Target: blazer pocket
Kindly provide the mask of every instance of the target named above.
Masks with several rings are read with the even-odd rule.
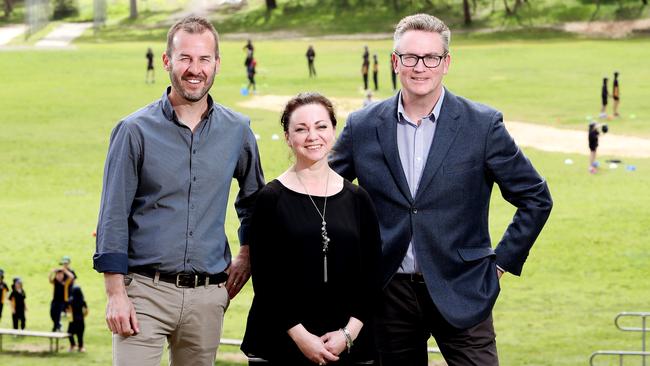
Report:
[[[455,174],[462,173],[468,171],[473,170],[479,166],[478,162],[474,160],[469,161],[453,162],[447,163],[443,165],[443,170],[444,174]]]
[[[474,261],[488,257],[493,256],[497,256],[493,248],[489,247],[470,247],[468,248],[458,248],[458,252],[463,261],[468,262]]]

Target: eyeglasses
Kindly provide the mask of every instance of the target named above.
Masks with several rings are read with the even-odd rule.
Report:
[[[419,56],[412,54],[401,54],[394,50],[394,54],[399,57],[400,61],[404,67],[415,67],[420,60],[422,60],[424,65],[428,68],[434,68],[438,67],[443,59],[447,56],[448,52],[444,52],[443,55],[431,55]]]

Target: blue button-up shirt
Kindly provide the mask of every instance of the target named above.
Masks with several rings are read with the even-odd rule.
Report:
[[[233,177],[239,184],[239,193],[235,201],[235,207],[240,220],[239,238],[242,245],[248,242],[250,220],[256,192],[265,184],[255,138],[250,128],[248,118],[213,102],[212,97],[208,98],[208,111],[193,132],[185,125],[180,123],[168,98],[169,88],[160,99],[124,119],[112,131],[105,167],[94,264],[95,269],[100,272],[127,273],[129,268],[148,265],[164,273],[220,273],[230,264],[231,256],[224,226],[229,194]]]
[[[397,122],[397,144],[401,163],[410,191],[412,198],[416,195],[421,177],[426,164],[429,151],[434,138],[437,123],[436,122],[440,112],[445,93],[444,87],[441,94],[432,111],[426,116],[421,117],[419,121],[411,121],[405,112],[402,100],[401,91],[398,99]],[[413,248],[414,244],[413,239],[411,239],[406,255],[398,271],[400,273],[414,273],[419,272],[415,252]]]

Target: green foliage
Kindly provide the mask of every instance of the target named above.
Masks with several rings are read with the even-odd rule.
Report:
[[[78,16],[79,12],[78,6],[76,0],[53,0],[52,3],[53,8],[52,19],[57,20]]]
[[[90,307],[86,332],[87,354],[65,353],[50,355],[26,350],[47,350],[47,340],[4,338],[0,365],[27,366],[110,365],[111,341],[103,319],[105,303],[102,277],[92,269],[93,239],[90,235],[96,224],[104,160],[110,131],[119,119],[162,95],[168,79],[161,67],[160,56],[164,49],[163,38],[156,41],[100,44],[77,43],[78,50],[49,51],[20,50],[1,53],[0,80],[12,87],[0,88],[0,106],[3,124],[0,133],[0,265],[8,276],[21,275],[28,295],[28,328],[36,330],[48,330],[51,288],[46,275],[62,255],[69,254]],[[544,152],[525,148],[526,153],[548,181],[556,204],[551,218],[529,258],[522,279],[506,275],[494,314],[501,362],[505,366],[540,365],[569,366],[585,364],[592,350],[639,348],[639,336],[616,331],[611,322],[617,311],[646,310],[650,299],[650,282],[642,280],[647,277],[650,194],[650,159],[625,159],[625,163],[637,165],[637,172],[604,169],[594,177],[587,173],[587,156]],[[513,41],[490,35],[455,35],[452,42],[452,66],[445,83],[452,91],[502,109],[506,118],[586,130],[585,115],[598,112],[600,78],[616,69],[621,70],[623,118],[610,123],[611,132],[650,137],[650,108],[645,87],[650,83],[650,41],[646,39],[607,41],[569,39],[552,34]],[[362,99],[360,69],[363,43],[380,56],[380,98],[390,97],[388,67],[391,41],[328,41],[324,40],[254,41],[259,62],[258,85],[261,94],[291,95],[304,90],[316,90],[333,97]],[[278,176],[290,163],[286,146],[269,136],[281,133],[278,112],[244,108],[237,104],[248,99],[238,93],[245,80],[243,42],[222,42],[222,72],[217,76],[212,94],[218,102],[251,116],[253,130],[260,135],[260,151],[267,180]],[[253,291],[249,283],[227,311],[224,337],[241,338]],[[513,209],[494,191],[489,227],[496,243],[511,218]],[[316,47],[318,79],[308,79],[304,53],[310,42]],[[156,56],[156,84],[144,84],[147,47],[152,47]],[[232,208],[227,216],[226,231],[236,249],[237,218]],[[235,347],[222,347],[218,365],[234,365]],[[0,327],[11,327],[6,308]],[[564,165],[566,157],[575,160],[575,165]]]

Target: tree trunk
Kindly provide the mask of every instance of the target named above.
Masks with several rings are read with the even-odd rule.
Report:
[[[503,0],[505,8],[506,14],[511,16],[512,12],[508,4],[507,0]]]
[[[471,25],[472,22],[470,9],[469,0],[463,0],[464,23],[466,25]]]
[[[136,19],[138,16],[137,4],[137,0],[130,0],[130,14],[129,18],[132,19]]]
[[[4,17],[8,20],[13,10],[13,0],[4,0]]]
[[[266,5],[268,13],[269,12],[273,11],[272,10],[277,8],[277,5],[276,0],[266,0]]]

